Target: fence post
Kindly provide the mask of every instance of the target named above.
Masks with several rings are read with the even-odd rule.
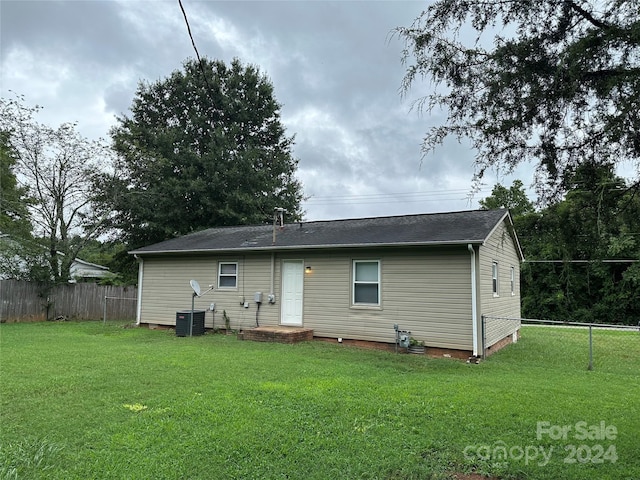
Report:
[[[106,325],[107,304],[107,297],[105,294],[103,302],[103,325]]]
[[[592,324],[589,324],[589,362],[588,369],[589,371],[593,370],[593,353],[592,342]]]

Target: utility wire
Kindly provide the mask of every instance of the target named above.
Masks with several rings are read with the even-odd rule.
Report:
[[[182,0],[178,0],[179,5],[182,12],[189,36],[198,61],[198,64],[204,79],[205,83],[207,87],[207,92],[209,96],[211,101],[213,102],[212,91],[211,85],[209,84],[207,76],[203,65],[203,61],[200,56],[194,39],[192,33],[186,12],[182,4]]]
[[[340,198],[351,199],[356,198],[381,197],[390,196],[394,197],[399,196],[414,196],[418,195],[433,196],[443,195],[462,194],[467,194],[470,192],[466,189],[453,189],[451,190],[444,190],[425,192],[394,192],[386,193],[364,194],[341,195],[319,196],[312,196],[312,198],[322,199],[333,198]]]
[[[456,190],[446,190],[427,192],[400,192],[376,194],[333,195],[329,196],[315,196],[311,195],[304,203],[311,205],[352,204],[370,204],[394,202],[421,202],[451,200],[459,200],[470,201],[469,191],[466,189],[458,189]]]
[[[569,263],[583,264],[602,263],[635,263],[640,262],[640,260],[634,259],[606,259],[584,260],[533,260],[525,259],[523,263],[556,263],[560,264]]]

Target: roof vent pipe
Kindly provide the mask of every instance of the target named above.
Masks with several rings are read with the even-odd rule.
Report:
[[[273,234],[272,243],[275,244],[276,242],[276,228],[278,225],[281,231],[284,227],[284,214],[286,211],[286,209],[279,207],[274,208],[273,223]]]

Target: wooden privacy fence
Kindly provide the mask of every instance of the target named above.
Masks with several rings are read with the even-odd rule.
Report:
[[[62,284],[53,287],[48,294],[43,295],[39,286],[31,282],[11,280],[0,280],[0,322],[40,321],[57,319],[61,318],[72,319],[100,320],[105,319],[132,320],[136,319],[137,300],[137,288],[133,286],[108,286],[91,283]]]

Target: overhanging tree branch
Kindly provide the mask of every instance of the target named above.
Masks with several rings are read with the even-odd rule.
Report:
[[[596,0],[575,1],[541,0],[537,2],[497,2],[477,0],[438,0],[427,8],[410,28],[399,28],[395,31],[405,42],[403,57],[406,73],[401,86],[403,95],[407,95],[413,82],[423,79],[434,83],[434,90],[411,104],[429,112],[437,107],[446,111],[446,120],[429,131],[424,140],[423,151],[432,152],[450,136],[470,139],[476,150],[476,175],[480,178],[487,168],[513,168],[524,161],[538,164],[537,176],[547,179],[549,189],[561,188],[563,173],[588,159],[602,162],[640,160],[640,142],[633,133],[640,124],[640,109],[636,106],[640,93],[640,34],[636,33],[637,11],[630,1],[606,2],[607,21],[600,20],[594,13]],[[496,37],[493,48],[479,54],[477,39],[481,34],[492,35],[497,24],[518,33],[506,38]],[[479,32],[476,39],[462,34],[462,28],[471,25]],[[578,27],[577,18],[589,24]]]
[[[597,19],[589,12],[571,0],[565,0],[565,4],[570,7],[570,9],[579,14],[583,18],[596,27],[600,29],[607,30],[613,29],[614,27],[602,21]]]

